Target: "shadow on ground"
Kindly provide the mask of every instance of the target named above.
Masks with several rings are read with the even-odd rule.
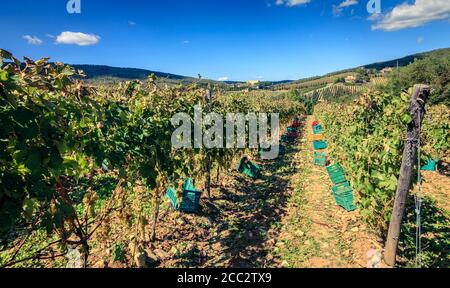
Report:
[[[436,267],[446,268],[450,267],[450,217],[449,213],[437,207],[435,202],[425,197],[422,208],[422,249],[423,251],[420,257],[423,267],[438,268]],[[414,199],[411,197],[408,202],[407,213],[402,230],[401,239],[399,246],[399,255],[401,259],[398,265],[405,267],[414,267],[415,263],[416,247],[415,243],[416,227],[416,219]]]

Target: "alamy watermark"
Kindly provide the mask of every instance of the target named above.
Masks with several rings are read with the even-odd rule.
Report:
[[[71,14],[80,14],[81,12],[81,0],[68,0],[66,7],[68,13]],[[370,14],[380,14],[381,12],[381,0],[369,0],[367,4],[367,12]]]
[[[381,12],[381,0],[369,0],[366,7],[369,14],[380,14]]]
[[[68,13],[71,14],[80,14],[81,12],[81,0],[69,0],[67,3],[66,8]]]
[[[204,115],[201,105],[194,106],[194,118],[186,113],[178,113],[172,117],[171,122],[176,129],[172,135],[172,144],[173,148],[178,149],[206,148],[207,149],[243,149],[247,148],[256,149],[261,148],[261,158],[269,160],[276,159],[279,155],[279,141],[280,127],[279,114],[275,113],[268,114],[264,113],[250,113],[246,114],[238,113],[228,113],[224,116],[217,113],[210,113]]]

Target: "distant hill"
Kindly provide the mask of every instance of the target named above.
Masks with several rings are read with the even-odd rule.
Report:
[[[294,85],[298,87],[316,85],[324,85],[327,83],[333,83],[335,79],[340,77],[344,77],[355,72],[360,68],[381,70],[387,67],[404,67],[414,62],[415,58],[419,60],[428,57],[449,57],[450,53],[450,48],[444,48],[427,52],[419,53],[407,56],[402,58],[386,61],[374,63],[358,67],[337,71],[326,74],[321,76],[317,76],[306,78],[301,79],[293,81],[286,81],[279,83],[274,84],[274,88],[277,89],[278,88],[287,89]]]
[[[370,69],[375,69],[380,70],[387,67],[397,67],[397,63],[399,67],[403,67],[408,65],[412,63],[416,59],[420,59],[418,60],[428,57],[432,57],[434,56],[439,57],[447,55],[450,55],[450,48],[443,48],[445,49],[440,49],[427,52],[410,55],[405,57],[388,61],[380,62],[367,65],[363,66],[363,68]]]
[[[145,80],[149,75],[154,74],[164,82],[173,83],[190,83],[198,80],[197,78],[143,69],[135,68],[124,68],[101,65],[72,65],[74,68],[83,70],[87,75],[86,79],[94,81],[104,81],[108,82],[126,80]],[[304,83],[320,79],[325,77],[332,78],[356,71],[358,68],[375,69],[380,70],[386,67],[406,66],[412,63],[416,59],[421,59],[432,56],[441,56],[450,54],[450,48],[445,48],[428,52],[420,53],[393,60],[369,64],[359,67],[333,72],[322,76],[318,76],[297,80],[269,81],[265,81],[266,86],[274,86]],[[224,85],[230,84],[243,83],[238,81],[226,81],[224,82],[212,80],[202,80],[201,83],[211,83]]]
[[[102,65],[72,65],[75,69],[83,70],[87,75],[86,79],[103,78],[117,78],[129,80],[141,80],[145,79],[152,74],[160,78],[165,78],[175,80],[179,80],[194,79],[192,78],[179,75],[148,70],[135,68],[124,68],[114,67]]]
[[[172,85],[183,84],[189,84],[196,82],[201,85],[206,85],[211,84],[224,87],[231,83],[237,83],[235,82],[224,82],[206,79],[201,79],[169,73],[136,68],[126,68],[114,67],[103,65],[85,65],[76,64],[71,66],[79,70],[83,70],[86,75],[84,80],[93,84],[110,84],[122,81],[139,80],[144,80],[153,74],[157,77],[157,82],[160,83]]]

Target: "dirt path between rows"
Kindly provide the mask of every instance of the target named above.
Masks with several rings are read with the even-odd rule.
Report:
[[[370,233],[361,220],[358,210],[352,212],[348,212],[336,205],[331,193],[332,184],[324,167],[314,166],[313,161],[313,149],[311,141],[306,138],[298,146],[299,151],[295,156],[294,162],[297,167],[302,167],[292,179],[295,191],[289,202],[287,216],[283,219],[281,231],[275,250],[277,257],[281,260],[284,267],[367,267],[369,258],[367,254],[371,252],[381,251],[381,246],[374,235]],[[314,118],[309,117],[306,124],[304,134],[307,135],[312,133],[311,125]]]

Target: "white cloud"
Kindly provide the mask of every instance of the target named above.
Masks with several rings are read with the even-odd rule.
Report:
[[[376,24],[372,25],[372,30],[396,31],[398,30],[423,26],[427,23],[438,20],[448,20],[450,17],[450,0],[416,0],[414,4],[404,3],[395,7],[392,11],[382,17]]]
[[[382,16],[382,14],[378,13],[374,13],[372,14],[367,18],[368,20],[373,21],[380,19]]]
[[[278,5],[284,5],[290,7],[306,4],[312,1],[310,0],[276,0],[275,4]]]
[[[218,78],[218,81],[228,81],[229,79],[230,78],[223,76],[225,77],[222,77]]]
[[[417,41],[418,44],[422,44],[424,41],[425,40],[424,37],[420,36],[419,36],[416,41]]]
[[[46,34],[47,37],[50,38],[54,39],[56,37],[54,35],[50,34]]]
[[[342,8],[347,7],[354,5],[357,5],[358,4],[358,0],[346,0],[344,1],[338,6]]]
[[[88,46],[97,44],[100,40],[100,36],[92,34],[87,34],[79,32],[74,32],[66,31],[57,36],[55,43],[60,44],[71,44],[81,46]]]
[[[28,35],[24,35],[23,38],[24,39],[26,40],[28,44],[33,45],[40,45],[44,42],[42,40],[35,36]]]
[[[133,26],[137,24],[135,21],[128,21],[128,24],[131,26]]]
[[[345,0],[338,5],[333,5],[333,7],[332,11],[334,16],[338,16],[342,13],[343,9],[344,9],[353,5],[357,5],[358,4],[358,0]],[[354,14],[354,10],[353,9],[351,13],[352,15]]]

